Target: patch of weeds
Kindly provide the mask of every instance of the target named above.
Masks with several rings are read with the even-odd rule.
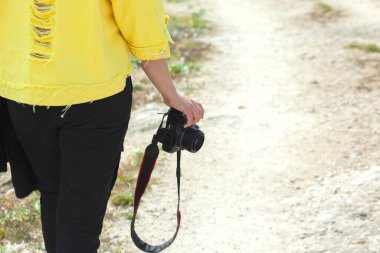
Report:
[[[365,44],[353,43],[351,44],[350,44],[346,47],[353,49],[358,49],[368,53],[380,53],[380,47],[378,45],[374,44]]]
[[[0,253],[6,253],[5,246],[4,245],[0,245]]]
[[[324,14],[332,12],[334,10],[332,6],[322,2],[318,2],[317,5],[317,6]]]
[[[201,9],[196,11],[192,11],[189,15],[177,16],[173,16],[169,21],[168,28],[173,38],[177,43],[171,46],[172,57],[169,60],[169,69],[172,74],[173,79],[185,76],[200,70],[200,66],[199,62],[204,59],[206,51],[210,51],[211,45],[198,40],[199,35],[211,30],[213,26],[205,17],[205,9]]]
[[[178,42],[183,39],[189,37],[197,37],[201,34],[212,29],[212,23],[205,18],[205,9],[201,9],[196,11],[191,12],[190,15],[176,16],[171,17],[168,23],[168,29],[174,41]]]
[[[191,17],[190,21],[191,26],[190,27],[198,31],[205,31],[211,29],[211,24],[208,20],[204,18],[205,14],[205,10],[203,9],[201,9],[197,11],[191,13]]]
[[[126,217],[128,220],[132,220],[133,216],[133,212],[128,212],[126,216]],[[139,218],[139,214],[137,214],[136,217],[137,220]]]
[[[114,204],[116,206],[133,206],[134,196],[132,191],[129,191],[131,192],[115,194],[112,199],[112,204]]]
[[[11,206],[4,206],[0,207],[0,245],[6,240],[15,243],[19,243],[23,241],[30,242],[28,241],[34,240],[33,238],[36,229],[40,228],[40,205],[39,201],[40,195],[39,191],[34,191],[22,204],[18,205],[14,204]]]
[[[138,170],[142,161],[144,154],[144,152],[142,151],[136,151],[133,156],[133,157],[130,162],[131,166],[136,170]]]
[[[335,9],[330,5],[321,1],[317,1],[314,5],[310,13],[310,17],[314,20],[320,21],[324,22],[340,16],[341,14],[341,12],[340,11]]]
[[[144,90],[145,86],[143,83],[133,83],[133,91],[139,91]]]
[[[130,173],[126,175],[124,174],[119,173],[121,174],[118,174],[117,178],[117,182],[125,184],[128,183],[132,183],[130,182],[134,181],[134,176]]]
[[[111,199],[111,203],[116,206],[133,206],[134,196],[134,189],[138,171],[144,154],[144,152],[139,150],[134,153],[127,161],[125,170],[119,170],[118,174],[112,194]]]
[[[189,38],[183,40],[179,43],[173,46],[171,50],[172,54],[172,59],[176,59],[185,58],[186,61],[200,61],[206,58],[207,53],[211,52],[212,50],[211,44]]]
[[[170,64],[170,72],[174,74],[175,75],[186,75],[191,73],[194,71],[198,71],[200,70],[200,66],[197,62],[193,62],[187,61],[183,58],[182,58],[178,61]]]

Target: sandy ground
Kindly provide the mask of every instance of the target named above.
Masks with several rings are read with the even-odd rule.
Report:
[[[254,1],[210,0],[199,5],[208,10],[209,17],[220,25],[216,35],[206,37],[219,51],[205,64],[208,68],[207,72],[189,81],[205,85],[191,97],[203,102],[206,113],[205,119],[199,123],[206,134],[205,146],[196,154],[184,153],[181,197],[182,225],[176,241],[165,252],[261,252],[293,252],[370,253],[380,252],[380,154],[378,150],[380,137],[379,80],[368,76],[375,74],[378,57],[345,48],[349,43],[362,42],[366,43],[379,42],[380,2],[374,0],[358,1],[331,0],[327,2],[341,13],[327,20],[316,20],[309,17],[316,1],[302,0],[262,0]],[[141,206],[141,217],[136,226],[142,238],[153,244],[161,242],[171,236],[175,228],[176,189],[175,180],[175,155],[165,159],[165,165],[154,172],[153,176],[162,182],[146,195]],[[121,220],[108,227],[104,235],[122,252],[139,252],[131,242],[128,222]],[[143,139],[147,144],[156,128],[150,123],[152,127],[139,134],[131,134],[124,145]],[[138,127],[137,118],[149,117],[146,111],[154,112],[158,109],[153,106],[134,112],[130,128]]]

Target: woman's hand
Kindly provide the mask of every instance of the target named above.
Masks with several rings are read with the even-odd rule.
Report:
[[[145,60],[141,61],[141,65],[144,71],[149,78],[162,95],[165,104],[176,109],[177,110],[182,112],[186,117],[187,121],[184,127],[190,126],[198,122],[202,118],[204,114],[204,110],[201,104],[182,95],[178,94],[171,78],[166,59],[164,58],[154,60]]]
[[[186,124],[184,126],[185,128],[199,122],[199,120],[203,118],[204,114],[204,110],[201,104],[200,103],[193,100],[182,95],[177,93],[176,96],[170,98],[162,97],[164,98],[164,102],[167,106],[172,107],[177,110],[180,111],[186,116],[187,120]]]

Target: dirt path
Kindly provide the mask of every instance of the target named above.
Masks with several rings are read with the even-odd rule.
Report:
[[[182,195],[181,206],[183,221],[176,241],[166,252],[186,253],[203,252],[209,253],[224,252],[292,252],[371,253],[380,252],[380,208],[379,187],[380,173],[379,132],[380,118],[379,85],[366,81],[364,90],[359,83],[375,70],[370,66],[358,67],[356,59],[378,59],[344,48],[347,44],[355,42],[379,42],[380,3],[374,1],[328,1],[332,6],[342,11],[343,15],[324,24],[310,19],[308,13],[314,5],[314,1],[234,0],[211,0],[200,4],[219,25],[218,35],[208,37],[219,51],[207,64],[209,72],[190,81],[206,83],[193,97],[204,103],[206,117],[200,124],[206,135],[206,143],[198,154],[183,153]],[[138,233],[153,244],[171,236],[175,227],[176,190],[175,179],[175,155],[166,161],[166,166],[152,175],[163,182],[144,196],[142,219],[137,221]],[[115,235],[111,242],[126,250],[121,252],[138,252],[130,240],[129,223],[121,221],[111,225],[107,233]],[[142,137],[148,143],[154,128],[136,135],[127,141],[125,147]],[[137,127],[136,118],[146,108],[136,112],[131,121],[130,129]]]

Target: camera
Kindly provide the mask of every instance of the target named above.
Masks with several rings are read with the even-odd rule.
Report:
[[[183,128],[187,121],[186,116],[181,112],[171,107],[164,115],[157,131],[153,136],[152,143],[147,146],[142,161],[137,179],[134,197],[134,209],[131,224],[131,236],[133,241],[137,247],[145,252],[160,252],[172,244],[176,237],[180,227],[181,219],[181,214],[179,209],[180,199],[180,185],[181,169],[180,165],[181,155],[181,150],[185,149],[193,153],[199,151],[204,142],[204,133],[200,130],[198,125],[194,124],[188,127]],[[176,170],[178,197],[177,214],[177,224],[176,231],[171,239],[159,245],[151,245],[140,239],[135,230],[135,220],[137,213],[138,206],[148,184],[159,154],[158,142],[162,143],[162,147],[164,151],[171,153],[177,152],[177,166]],[[165,127],[163,127],[164,120],[167,115]]]
[[[198,125],[194,124],[186,128],[183,128],[187,121],[186,116],[181,112],[171,107],[167,114],[167,118],[165,127],[162,127],[162,123],[157,132],[156,136],[158,141],[162,143],[162,147],[165,152],[173,153],[184,149],[190,152],[195,153],[200,150],[204,142],[204,133],[200,130]]]

